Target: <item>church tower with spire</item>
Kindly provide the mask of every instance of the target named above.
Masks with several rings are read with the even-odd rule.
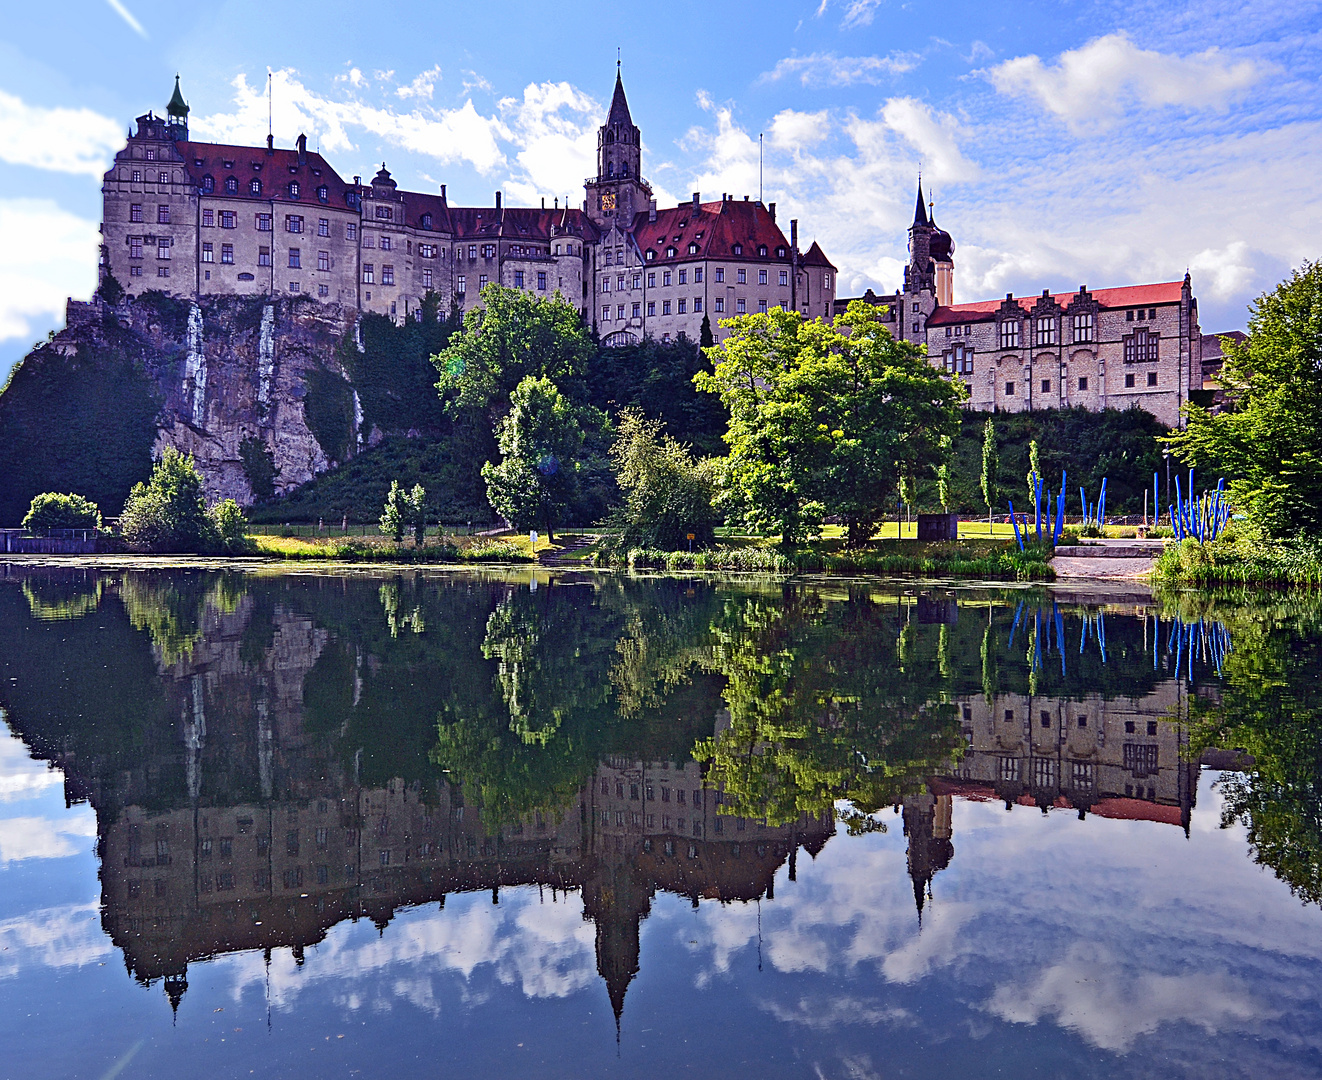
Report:
[[[617,77],[606,122],[598,129],[597,175],[585,182],[585,211],[598,226],[606,227],[619,222],[623,228],[631,227],[635,214],[648,208],[651,197],[651,188],[641,176],[641,139],[639,129],[632,121],[619,67],[617,62]]]

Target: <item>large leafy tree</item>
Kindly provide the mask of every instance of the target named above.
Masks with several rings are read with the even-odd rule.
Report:
[[[482,469],[492,507],[517,529],[541,526],[551,538],[555,527],[563,522],[577,494],[581,464],[577,458],[584,443],[583,414],[548,378],[527,376],[518,384],[510,396],[510,410],[496,425],[497,446],[502,456],[500,463],[487,462]]]
[[[1219,470],[1229,478],[1233,501],[1269,535],[1316,534],[1322,527],[1322,263],[1306,263],[1286,280],[1252,304],[1246,343],[1224,342],[1226,358],[1221,377],[1232,407],[1218,415],[1193,404],[1187,408],[1188,427],[1168,439],[1176,455],[1190,465]]]
[[[595,349],[576,309],[559,295],[543,300],[523,291],[488,284],[480,293],[481,305],[465,312],[462,328],[432,360],[439,373],[438,389],[452,411],[476,410],[503,413],[510,394],[527,377],[549,377],[563,391],[579,401],[586,397],[580,384]]]
[[[700,547],[711,545],[718,516],[713,504],[716,491],[713,470],[707,462],[695,461],[686,448],[665,434],[661,422],[646,419],[637,409],[626,409],[619,418],[617,439],[611,452],[623,501],[611,519],[619,534],[620,545],[626,548],[637,546],[676,550],[690,543]]]
[[[798,541],[827,513],[845,520],[851,543],[865,543],[890,507],[902,476],[916,477],[935,469],[949,453],[945,440],[958,432],[962,387],[932,367],[919,347],[895,340],[884,326],[880,309],[857,301],[831,324],[783,311],[737,317],[722,324],[732,331],[723,344],[711,351],[716,372],[695,377],[699,387],[719,394],[730,412],[728,473],[730,488],[750,524],[780,532],[786,542]]]

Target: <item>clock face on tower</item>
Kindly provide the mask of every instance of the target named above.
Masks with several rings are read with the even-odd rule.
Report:
[[[616,206],[616,197],[614,193],[603,193],[601,197],[601,209],[604,211],[613,211]]]

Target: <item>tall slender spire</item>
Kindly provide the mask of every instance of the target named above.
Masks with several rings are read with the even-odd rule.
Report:
[[[921,185],[921,174],[918,179],[917,197],[913,225],[929,225],[929,219]]]
[[[610,126],[621,124],[632,128],[632,121],[622,81],[620,63],[617,59],[617,78],[614,88],[612,100],[606,123]]]

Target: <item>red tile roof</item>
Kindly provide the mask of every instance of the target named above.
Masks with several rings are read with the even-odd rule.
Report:
[[[808,251],[804,255],[802,259],[802,265],[809,266],[824,267],[835,271],[836,268],[825,255],[818,243],[814,241]]]
[[[1110,309],[1176,303],[1181,299],[1182,281],[1139,285],[1091,291],[1089,295],[1104,309]],[[928,326],[960,323],[994,321],[1005,301],[997,299],[937,308],[927,322]],[[1027,316],[1040,298],[1037,296],[1014,297],[1014,301]],[[1051,299],[1062,308],[1068,306],[1077,296],[1078,292],[1052,294]]]
[[[306,206],[320,205],[315,189],[324,185],[329,189],[326,205],[342,209],[349,208],[345,196],[354,190],[353,185],[345,182],[319,153],[308,151],[300,165],[298,150],[278,148],[269,153],[265,148],[194,142],[178,142],[176,146],[193,181],[200,186],[204,176],[211,175],[216,186],[209,196],[280,202]],[[233,175],[238,181],[238,191],[232,195],[224,191],[224,180]],[[289,181],[298,181],[301,190],[298,198],[289,197]],[[250,194],[250,181],[255,178],[261,181],[261,195]]]
[[[449,222],[456,240],[477,240],[490,241],[501,240],[547,242],[555,235],[573,235],[594,243],[599,231],[583,211],[574,209],[549,209],[505,207],[499,210],[494,207],[448,207]]]
[[[1090,809],[1093,814],[1105,818],[1126,820],[1147,821],[1182,826],[1182,812],[1180,806],[1152,802],[1131,798],[1118,797],[1100,800],[1092,805]]]
[[[648,211],[636,214],[631,230],[634,240],[641,252],[654,251],[656,262],[702,258],[757,260],[777,258],[777,249],[784,249],[783,258],[788,261],[788,242],[766,208],[757,202],[728,200],[699,204],[696,210],[690,201],[673,208],[657,209],[655,221],[650,221]],[[759,246],[767,247],[767,254],[761,257],[758,253]],[[665,254],[670,247],[675,249],[675,256]],[[737,244],[743,248],[737,256],[734,249]],[[696,245],[696,250],[690,254],[689,245]]]

